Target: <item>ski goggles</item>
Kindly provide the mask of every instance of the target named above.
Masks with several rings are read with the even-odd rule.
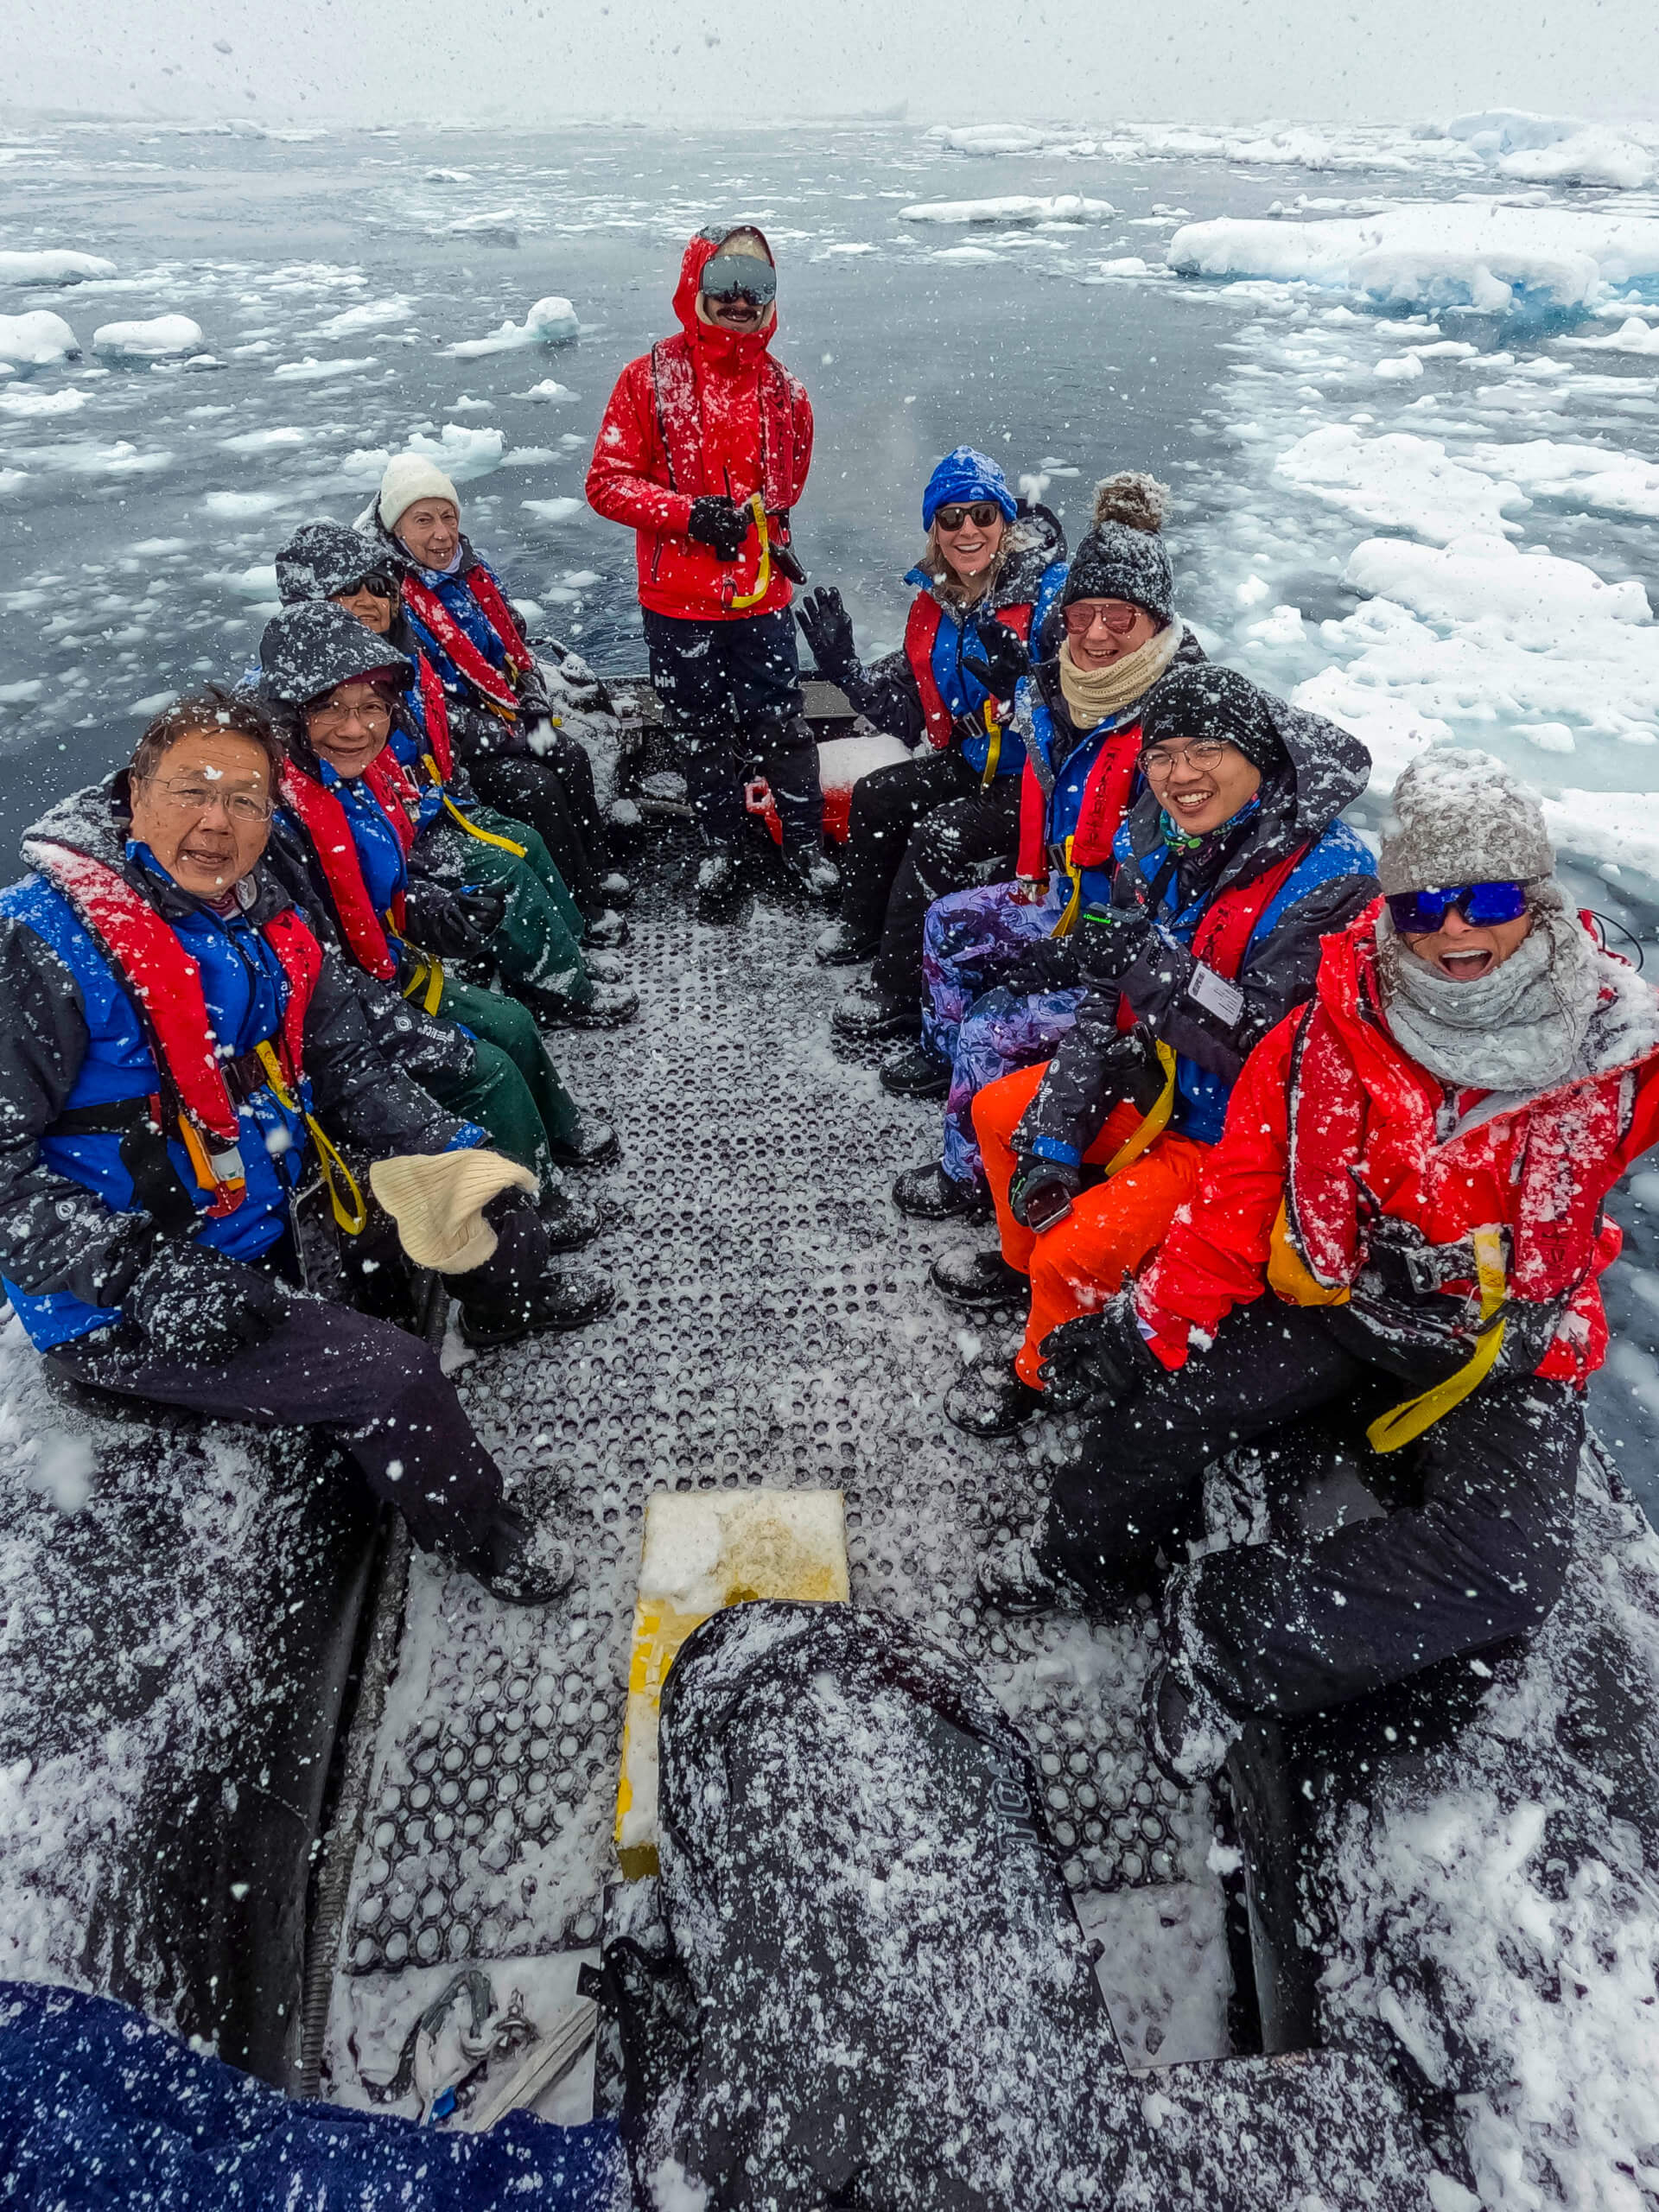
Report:
[[[704,266],[699,279],[699,289],[706,297],[726,300],[741,296],[761,307],[770,305],[775,299],[777,286],[776,270],[769,262],[747,255],[715,255]]]
[[[1503,880],[1455,887],[1444,887],[1388,895],[1387,902],[1395,931],[1403,935],[1431,934],[1441,928],[1448,913],[1455,910],[1470,926],[1483,927],[1515,921],[1525,914],[1528,904],[1526,885],[1521,881]]]
[[[934,520],[936,528],[949,534],[956,534],[969,520],[983,531],[1004,518],[1001,506],[994,499],[968,503],[956,503],[942,505],[937,510]]]

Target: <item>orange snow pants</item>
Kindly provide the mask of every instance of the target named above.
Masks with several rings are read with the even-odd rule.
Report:
[[[1166,1131],[1117,1176],[1080,1192],[1071,1214],[1039,1237],[1015,1221],[1008,1207],[1009,1187],[1016,1165],[1012,1136],[1047,1071],[1045,1064],[1017,1070],[982,1087],[975,1096],[971,1113],[995,1208],[1004,1259],[1031,1277],[1031,1305],[1025,1339],[1014,1364],[1025,1382],[1041,1389],[1039,1346],[1049,1332],[1078,1314],[1099,1309],[1160,1243],[1179,1206],[1192,1198],[1211,1147]],[[1133,1134],[1141,1117],[1133,1106],[1119,1104],[1084,1158],[1090,1166],[1105,1164]]]

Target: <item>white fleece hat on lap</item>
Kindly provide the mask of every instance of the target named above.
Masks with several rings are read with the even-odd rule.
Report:
[[[454,484],[429,459],[417,453],[407,452],[394,456],[389,462],[383,477],[378,499],[378,512],[383,526],[391,531],[403,514],[412,505],[422,499],[444,499],[460,512],[461,503]]]

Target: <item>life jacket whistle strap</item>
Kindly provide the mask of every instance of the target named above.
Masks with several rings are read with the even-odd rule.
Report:
[[[1508,1293],[1503,1230],[1491,1224],[1471,1230],[1480,1303],[1480,1332],[1473,1355],[1456,1373],[1433,1388],[1382,1414],[1367,1428],[1367,1440],[1379,1453],[1395,1451],[1421,1436],[1446,1414],[1467,1399],[1496,1363],[1501,1353],[1507,1325],[1501,1314]]]
[[[486,830],[474,823],[457,806],[446,789],[442,795],[443,806],[457,824],[469,836],[481,842],[503,849],[520,860],[525,856],[526,848],[506,836]]]

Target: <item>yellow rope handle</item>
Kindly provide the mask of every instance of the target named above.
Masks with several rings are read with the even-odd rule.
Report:
[[[321,1174],[327,1188],[335,1222],[346,1235],[355,1236],[364,1231],[369,1214],[360,1190],[342,1157],[313,1115],[301,1105],[285,1084],[276,1053],[269,1040],[262,1040],[255,1048],[271,1090],[286,1111],[300,1114],[316,1147]],[[341,1198],[340,1185],[342,1181],[349,1196],[349,1205]]]
[[[1170,1046],[1159,1039],[1155,1047],[1164,1077],[1162,1091],[1139,1125],[1108,1163],[1104,1172],[1108,1180],[1136,1160],[1163,1132],[1170,1118],[1174,1100],[1176,1056]]]
[[[1480,1297],[1480,1319],[1485,1326],[1471,1357],[1456,1373],[1433,1389],[1382,1414],[1367,1428],[1368,1442],[1379,1452],[1392,1452],[1419,1437],[1470,1395],[1495,1364],[1502,1348],[1507,1324],[1496,1317],[1506,1300],[1507,1289],[1501,1230],[1490,1224],[1471,1232]]]
[[[1074,836],[1068,835],[1064,842],[1064,865],[1071,884],[1070,899],[1061,916],[1051,932],[1051,937],[1057,938],[1069,936],[1075,926],[1080,906],[1082,893],[1081,870],[1074,868],[1072,860]]]
[[[734,594],[729,604],[733,610],[747,609],[760,603],[770,589],[772,572],[771,547],[764,503],[761,493],[756,490],[747,502],[753,514],[760,542],[760,562],[755,589],[747,594]]]
[[[526,848],[508,837],[485,830],[474,823],[454,803],[446,790],[442,795],[443,806],[455,821],[468,835],[482,842],[504,849],[512,855],[521,859],[525,856]]]

